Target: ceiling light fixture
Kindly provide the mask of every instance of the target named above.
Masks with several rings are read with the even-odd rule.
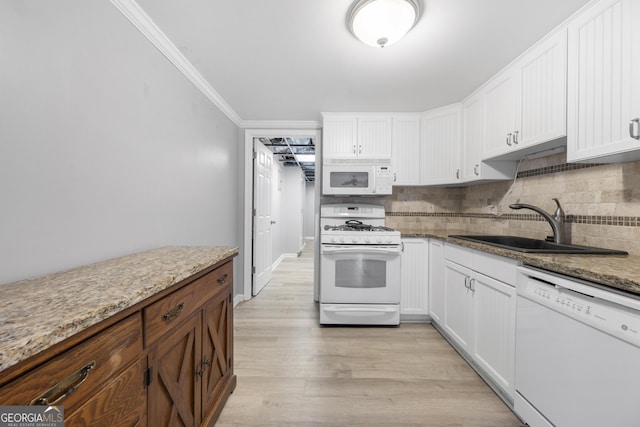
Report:
[[[401,39],[417,22],[419,15],[419,5],[418,0],[358,0],[351,8],[348,18],[348,26],[351,32],[365,44],[376,47],[383,47],[391,45]]]

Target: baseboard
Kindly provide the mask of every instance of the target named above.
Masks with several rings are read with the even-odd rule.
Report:
[[[240,303],[244,301],[244,296],[241,294],[234,296],[233,305],[233,307],[235,307]]]
[[[400,322],[403,323],[431,323],[431,317],[427,314],[402,314],[401,312],[400,317]]]

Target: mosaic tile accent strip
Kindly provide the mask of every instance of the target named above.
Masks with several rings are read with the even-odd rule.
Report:
[[[538,176],[561,172],[576,170],[607,165],[603,163],[565,163],[563,164],[549,166],[527,170],[518,172],[517,178],[521,178]]]
[[[386,215],[392,217],[423,217],[446,218],[470,218],[511,220],[526,221],[537,221],[541,222],[545,221],[543,217],[537,214],[517,214],[507,213],[498,215],[486,213],[471,213],[419,212],[387,212]],[[567,223],[594,225],[635,227],[640,227],[640,217],[591,215],[567,215],[565,219]]]

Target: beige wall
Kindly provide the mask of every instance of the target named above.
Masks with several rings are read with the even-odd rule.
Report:
[[[529,210],[511,210],[507,205],[518,202],[536,205],[551,213],[555,210],[554,197],[559,199],[571,225],[572,243],[625,250],[640,255],[640,162],[606,165],[567,164],[565,154],[559,154],[543,158],[522,161],[516,181],[490,183],[458,188],[400,187],[394,190],[394,194],[384,201],[388,216],[386,224],[407,233],[435,229],[447,229],[454,233],[467,231],[491,234],[507,234],[543,238],[551,233],[550,227],[540,216]]]

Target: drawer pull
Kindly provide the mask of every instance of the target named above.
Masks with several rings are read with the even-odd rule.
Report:
[[[92,361],[38,397],[32,400],[29,405],[39,405],[54,406],[73,393],[87,378],[91,370],[95,369],[96,361]]]
[[[218,278],[217,281],[221,285],[225,283],[228,277],[228,274],[224,274],[224,275]]]
[[[175,319],[182,312],[184,308],[184,303],[180,303],[179,305],[168,312],[161,317],[165,321],[171,321]]]

